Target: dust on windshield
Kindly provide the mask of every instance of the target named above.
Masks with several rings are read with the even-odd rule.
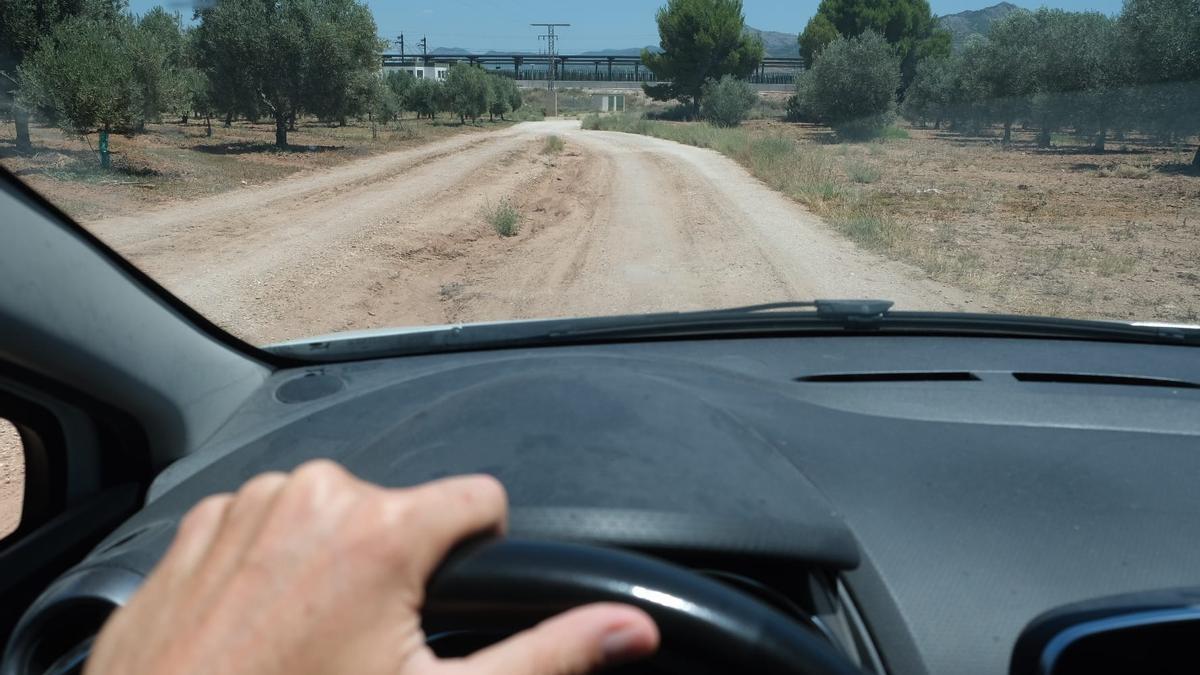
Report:
[[[470,2],[437,6],[340,0],[214,0],[193,5],[139,0],[5,0],[0,15],[0,162],[191,306],[256,345],[356,329],[699,309],[819,297],[893,299],[898,308],[1200,323],[1200,4],[1195,0],[1108,0],[1085,12],[1072,0],[1046,6],[897,0],[874,3],[695,0],[614,3]]]

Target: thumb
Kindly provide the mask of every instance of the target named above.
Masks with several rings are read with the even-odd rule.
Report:
[[[659,642],[658,630],[652,619],[642,610],[626,605],[599,603],[570,610],[475,654],[461,662],[462,672],[484,675],[582,675],[601,668],[649,656],[657,649]]]

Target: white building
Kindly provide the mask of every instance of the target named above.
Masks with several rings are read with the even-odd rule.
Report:
[[[434,63],[428,65],[417,63],[400,65],[388,65],[384,66],[384,72],[401,71],[406,71],[418,79],[431,79],[439,81],[444,81],[449,68],[447,65]]]

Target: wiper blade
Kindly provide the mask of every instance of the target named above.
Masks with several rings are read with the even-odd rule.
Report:
[[[839,300],[820,299],[811,301],[792,301],[761,304],[693,313],[702,315],[715,314],[749,314],[787,309],[815,308],[817,316],[832,321],[867,321],[881,319],[894,305],[894,301],[874,299],[859,299]]]
[[[636,315],[518,321],[408,329],[383,334],[334,336],[267,347],[274,354],[303,361],[336,361],[476,350],[573,345],[627,341],[713,337],[765,337],[769,336],[866,334],[1057,338],[1184,345],[1200,345],[1200,328],[1141,326],[1127,323],[1010,315],[921,312],[891,312],[891,300],[816,300],[762,304],[725,309]]]

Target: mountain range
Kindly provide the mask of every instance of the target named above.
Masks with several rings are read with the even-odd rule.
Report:
[[[1020,8],[1008,2],[1001,3],[978,10],[969,10],[943,16],[938,18],[939,25],[951,33],[952,44],[956,47],[964,43],[970,36],[986,34],[991,23],[1007,16]],[[766,55],[772,57],[798,57],[797,34],[792,33],[762,30],[747,26],[745,32],[760,38],[764,44]],[[639,47],[594,50],[579,53],[588,56],[622,56],[639,55],[643,48]],[[460,55],[478,52],[456,47],[440,47],[431,51],[430,55]],[[483,54],[517,54],[536,55],[536,52],[510,52],[490,50]],[[647,50],[658,51],[658,46],[646,46]]]
[[[1020,9],[1017,5],[1006,2],[1001,2],[995,5],[978,10],[970,10],[944,16],[939,19],[940,26],[951,32],[952,44],[956,47],[961,46],[970,37],[974,35],[985,35],[992,23],[999,20]]]

